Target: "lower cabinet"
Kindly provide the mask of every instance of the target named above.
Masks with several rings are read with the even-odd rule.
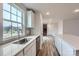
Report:
[[[27,46],[20,52],[15,56],[36,56],[36,40],[35,40],[29,44],[27,45],[29,46]]]
[[[67,43],[63,41],[62,42],[62,56],[74,56],[75,54],[74,53],[74,49]],[[75,49],[75,51],[76,51],[76,50]]]
[[[23,51],[23,50],[16,55],[17,56],[24,56]]]
[[[67,42],[65,40],[58,37],[55,37],[55,45],[61,57],[62,56],[72,56],[76,55],[76,50]]]
[[[24,51],[24,55],[27,56],[36,56],[36,40],[35,40],[31,43],[26,47],[25,47]]]
[[[57,37],[56,39],[55,37],[55,45],[60,55],[61,55],[61,39]]]
[[[40,48],[40,36],[36,38],[36,57],[38,55]]]

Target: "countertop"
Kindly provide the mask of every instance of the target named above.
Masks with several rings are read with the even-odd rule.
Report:
[[[77,50],[79,50],[79,36],[77,36],[69,34],[63,34],[65,35],[60,35],[60,38],[70,45],[71,47]]]
[[[0,46],[0,56],[14,56],[15,55],[27,46],[39,36],[40,35],[35,35],[31,36],[27,36],[27,38],[33,38],[31,40],[24,44],[13,44],[13,42],[3,45]],[[16,39],[16,41],[17,41],[17,40]]]

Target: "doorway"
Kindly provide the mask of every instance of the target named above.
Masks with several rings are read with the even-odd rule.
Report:
[[[47,36],[47,24],[43,24],[43,36]]]

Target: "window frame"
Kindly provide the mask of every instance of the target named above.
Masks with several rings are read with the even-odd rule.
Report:
[[[3,21],[7,21],[11,22],[11,37],[6,37],[4,38],[3,36],[3,41],[4,41],[15,38],[23,37],[25,34],[24,30],[25,28],[23,24],[24,24],[24,13],[22,9],[20,8],[15,4],[11,3],[6,3],[10,5],[10,11],[4,10],[3,8],[3,13],[5,11],[10,13],[10,20],[6,19],[3,18]],[[22,34],[21,36],[18,30],[17,31],[17,36],[12,36],[12,23],[16,23],[17,25],[17,29],[19,29],[18,24],[21,24],[22,28]],[[17,12],[16,15],[12,13],[11,9],[12,11],[12,7],[14,7],[17,11],[16,12],[20,11],[22,13],[21,16],[21,17],[17,15]],[[11,17],[13,16],[11,15],[15,15],[16,17],[16,21],[13,21]],[[18,17],[22,18],[21,19],[21,22],[18,22]],[[3,35],[4,37],[4,32]]]

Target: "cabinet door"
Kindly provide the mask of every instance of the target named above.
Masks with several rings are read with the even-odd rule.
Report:
[[[59,37],[57,43],[57,48],[60,55],[61,55],[61,39]]]
[[[35,21],[35,17],[33,11],[31,14],[32,19],[31,21],[31,25],[34,29]]]
[[[60,55],[61,55],[61,39],[57,37],[56,39],[55,37],[55,45]]]
[[[74,55],[74,51],[72,47],[67,43],[63,41],[62,42],[62,55],[65,56],[73,56]]]
[[[30,44],[27,46],[26,47],[24,50],[24,55],[27,56],[31,56],[31,44]]]
[[[36,56],[36,41],[35,39],[32,43],[27,46],[24,50],[24,55],[27,56]]]
[[[29,28],[33,28],[34,26],[34,13],[31,11],[27,11],[27,27]]]
[[[23,51],[22,51],[15,56],[24,56]]]
[[[35,56],[36,56],[36,40],[35,40],[31,48],[31,52],[32,54],[30,55]]]
[[[27,11],[27,27],[31,27],[31,21],[32,23],[31,18],[31,11]]]

